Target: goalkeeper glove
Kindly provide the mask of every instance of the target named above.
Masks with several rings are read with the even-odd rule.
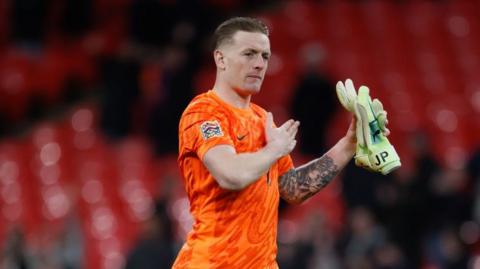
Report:
[[[386,129],[386,113],[381,102],[377,99],[371,100],[368,87],[363,86],[359,88],[358,96],[351,80],[347,78],[345,85],[341,82],[337,82],[337,96],[344,107],[349,111],[355,114],[357,119],[356,132],[357,142],[355,158],[356,165],[363,167],[370,171],[379,172],[385,175],[401,166],[399,157],[394,148],[383,134]]]

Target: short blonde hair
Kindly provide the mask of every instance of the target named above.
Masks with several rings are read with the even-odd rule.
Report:
[[[235,17],[225,21],[218,26],[214,33],[213,38],[213,50],[217,49],[221,45],[227,42],[231,42],[234,35],[237,31],[256,32],[264,34],[268,36],[269,32],[268,27],[261,21],[257,19],[248,17]]]

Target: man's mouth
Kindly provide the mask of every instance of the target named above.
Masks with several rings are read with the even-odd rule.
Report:
[[[251,78],[253,78],[261,80],[263,78],[261,76],[257,75],[249,75],[246,77]]]

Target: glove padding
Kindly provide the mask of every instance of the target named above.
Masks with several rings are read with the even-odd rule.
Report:
[[[400,159],[394,148],[383,134],[386,129],[386,113],[381,102],[377,99],[372,100],[369,94],[369,90],[366,86],[361,86],[357,94],[351,80],[347,78],[345,85],[340,81],[336,84],[337,95],[342,105],[349,111],[355,114],[357,119],[356,128],[356,132],[357,142],[355,158],[355,164],[375,172],[380,172],[385,175],[401,166]]]

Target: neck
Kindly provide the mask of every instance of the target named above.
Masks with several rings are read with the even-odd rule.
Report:
[[[237,108],[244,109],[248,108],[250,104],[251,95],[246,95],[246,96],[239,94],[239,92],[229,86],[224,84],[217,81],[216,82],[213,89],[213,90],[223,101]]]

